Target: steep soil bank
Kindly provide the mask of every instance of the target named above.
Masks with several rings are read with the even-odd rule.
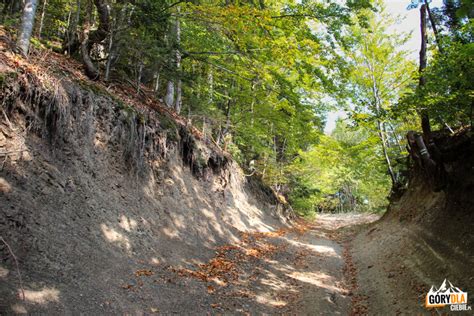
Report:
[[[427,173],[418,167],[413,169],[407,191],[398,200],[393,202],[387,212],[379,222],[370,225],[361,231],[352,243],[352,254],[358,270],[359,295],[367,297],[368,312],[373,315],[388,314],[409,314],[432,313],[423,307],[426,294],[432,285],[439,287],[446,277],[456,286],[469,293],[474,293],[474,167],[472,133],[467,129],[455,135],[437,139],[437,144],[445,158],[443,162],[446,171],[445,180],[446,185],[444,191],[434,192],[432,182],[427,180]],[[438,311],[449,312],[449,307]],[[474,301],[471,297],[470,303],[474,308]]]
[[[247,181],[238,167],[214,145],[200,138],[198,132],[179,118],[154,104],[143,106],[133,99],[134,107],[127,105],[128,97],[112,96],[102,86],[86,81],[77,81],[74,70],[61,68],[59,64],[71,62],[59,56],[34,56],[32,64],[14,54],[2,43],[0,63],[1,92],[0,105],[0,234],[12,249],[18,260],[25,300],[21,300],[23,295],[15,262],[7,246],[0,242],[0,313],[27,313],[45,312],[49,314],[80,313],[89,314],[150,312],[155,305],[180,303],[182,310],[194,311],[196,303],[191,298],[203,285],[188,288],[188,299],[178,299],[182,291],[172,287],[153,291],[143,296],[134,295],[139,276],[146,275],[151,266],[166,269],[192,268],[213,256],[217,245],[236,242],[244,231],[272,231],[278,229],[285,220],[274,196],[262,190],[256,190],[258,185]]]

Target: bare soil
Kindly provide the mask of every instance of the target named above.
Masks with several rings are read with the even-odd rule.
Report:
[[[62,314],[68,312],[94,313],[171,314],[185,315],[234,314],[347,315],[351,313],[351,298],[353,294],[345,278],[343,248],[338,238],[340,228],[356,224],[370,222],[378,218],[373,215],[343,214],[339,215],[320,215],[314,223],[300,221],[290,228],[281,228],[272,232],[241,233],[235,243],[222,245],[215,248],[215,255],[203,263],[191,265],[186,268],[159,262],[152,263],[131,258],[134,269],[130,269],[130,265],[118,276],[116,267],[103,267],[95,278],[109,286],[99,293],[95,288],[79,290],[67,284],[54,284],[51,276],[49,285],[34,291],[35,283],[30,283],[27,274],[25,285],[26,300],[15,299],[9,302],[10,312],[21,313],[44,312],[50,314]]]
[[[357,312],[362,311],[371,315],[393,314],[400,315],[473,315],[473,311],[468,312],[450,311],[449,306],[437,309],[426,309],[425,304],[426,295],[432,286],[439,288],[445,278],[468,294],[474,292],[474,216],[472,186],[472,160],[467,164],[462,164],[462,169],[452,169],[457,183],[451,183],[444,192],[434,192],[421,176],[414,176],[407,191],[398,201],[392,203],[389,209],[382,219],[374,223],[357,228],[351,239],[347,244],[354,263],[353,274],[358,282],[354,294],[359,298],[354,308]],[[471,297],[467,303],[474,309],[473,301]]]

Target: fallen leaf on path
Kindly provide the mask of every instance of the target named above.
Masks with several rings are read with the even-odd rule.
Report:
[[[141,270],[137,270],[135,273],[136,276],[149,276],[154,275],[154,272],[150,271],[152,270],[143,269]]]
[[[215,292],[215,288],[214,287],[209,285],[208,287],[207,285],[207,291],[210,295],[211,294]]]

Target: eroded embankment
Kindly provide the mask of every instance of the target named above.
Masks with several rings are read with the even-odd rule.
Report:
[[[112,313],[134,313],[150,309],[156,293],[137,297],[125,287],[137,280],[133,276],[140,270],[152,266],[193,267],[212,258],[216,245],[238,241],[242,230],[272,231],[281,226],[282,216],[275,197],[247,181],[238,167],[214,145],[199,138],[198,133],[181,119],[163,109],[138,108],[127,105],[123,99],[111,95],[100,86],[86,81],[78,82],[73,73],[54,66],[60,56],[51,56],[49,61],[34,55],[31,63],[11,53],[2,45],[0,68],[2,90],[0,101],[0,233],[16,255],[22,279],[21,287],[13,257],[6,245],[0,242],[0,313],[18,312],[75,313],[95,314]],[[167,299],[169,304],[181,304],[182,310],[193,310],[195,303],[191,300],[182,300],[170,288],[158,298]],[[189,296],[193,295],[195,288],[189,288]]]
[[[359,233],[352,244],[352,253],[358,272],[359,294],[366,299],[369,314],[375,315],[395,313],[407,314],[436,313],[425,309],[424,304],[426,295],[432,285],[439,287],[446,277],[454,285],[469,293],[474,292],[474,167],[472,134],[470,130],[464,130],[452,136],[440,135],[434,139],[440,151],[438,161],[443,167],[445,172],[442,179],[444,186],[443,190],[435,192],[440,183],[434,186],[431,175],[420,165],[414,165],[406,192],[397,200],[392,202],[388,211],[380,221],[371,225]],[[438,312],[450,312],[448,307]],[[470,298],[470,304],[474,306],[474,301]]]

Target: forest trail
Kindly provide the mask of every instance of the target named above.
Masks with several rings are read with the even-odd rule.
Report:
[[[160,292],[162,294],[175,287],[174,296],[162,301],[165,305],[158,304],[150,310],[181,314],[189,310],[189,301],[194,305],[193,309],[197,314],[214,313],[273,314],[328,315],[347,315],[351,313],[351,303],[353,296],[351,284],[347,279],[346,263],[347,259],[340,233],[342,228],[374,221],[379,217],[371,214],[326,214],[318,216],[314,222],[299,222],[295,227],[268,233],[243,233],[241,241],[236,244],[219,247],[214,258],[195,270],[166,268],[161,271],[167,274],[160,277],[166,281]],[[147,296],[152,294],[143,287],[137,291]],[[198,283],[204,283],[203,291],[194,291]]]

